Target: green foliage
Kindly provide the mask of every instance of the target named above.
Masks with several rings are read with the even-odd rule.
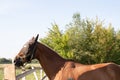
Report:
[[[49,30],[48,35],[40,41],[44,43],[56,51],[62,56],[65,58],[69,59],[73,59],[82,63],[87,64],[101,63],[106,62],[114,62],[120,64],[120,31],[116,32],[110,23],[108,26],[104,26],[103,21],[98,20],[98,18],[95,19],[97,20],[82,19],[81,20],[80,15],[81,14],[77,13],[73,15],[73,21],[67,25],[67,29],[66,29],[63,34],[59,29],[58,25],[56,24],[52,25],[52,29]]]
[[[12,60],[11,59],[1,58],[0,59],[0,64],[5,64],[12,63]]]
[[[42,39],[41,38],[41,42],[45,43],[47,45],[56,51],[62,56],[65,58],[72,58],[73,56],[71,52],[70,51],[69,53],[70,49],[68,45],[69,36],[67,34],[63,34],[59,29],[58,25],[57,24],[53,24],[52,27],[52,29],[49,29],[49,31],[47,37],[46,37]]]

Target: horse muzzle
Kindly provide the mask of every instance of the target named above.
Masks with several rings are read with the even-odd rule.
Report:
[[[21,58],[17,58],[19,59],[15,59],[14,62],[15,66],[18,67],[23,66],[23,63]]]

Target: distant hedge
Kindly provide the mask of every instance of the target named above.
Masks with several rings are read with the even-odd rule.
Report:
[[[8,64],[12,63],[12,59],[0,58],[0,64]]]

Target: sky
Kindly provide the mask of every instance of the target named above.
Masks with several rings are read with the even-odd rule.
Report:
[[[51,24],[54,23],[58,24],[61,30],[64,30],[66,25],[72,21],[72,17],[74,13],[80,13],[80,14],[83,19],[87,17],[91,19],[95,19],[97,15],[97,17],[100,19],[105,21],[103,22],[107,24],[112,23],[113,26],[115,30],[120,30],[120,21],[119,23],[120,15],[120,0],[0,0],[0,57],[10,58],[14,58],[15,56],[26,42],[34,36],[35,36],[38,34],[41,36],[38,38],[42,38],[46,36],[47,35],[48,29],[52,27]]]

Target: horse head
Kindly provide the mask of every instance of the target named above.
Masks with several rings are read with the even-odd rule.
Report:
[[[14,60],[14,62],[15,66],[19,67],[24,65],[25,63],[30,62],[31,62],[32,59],[34,59],[34,56],[36,49],[37,44],[36,46],[37,42],[37,40],[39,35],[37,35],[35,39],[34,37],[31,39],[26,43],[24,45],[20,51],[16,56]]]

